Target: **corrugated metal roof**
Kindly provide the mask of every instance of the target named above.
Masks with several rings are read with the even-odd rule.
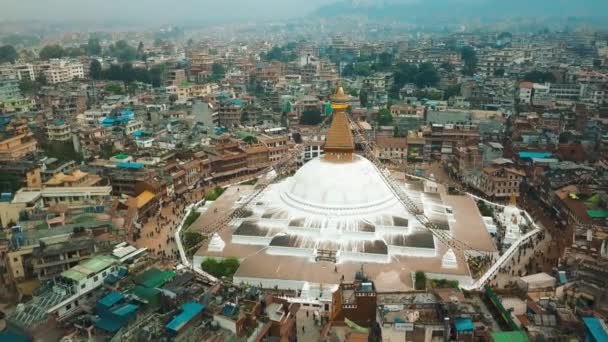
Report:
[[[186,324],[204,310],[205,306],[201,304],[194,302],[190,302],[182,305],[182,312],[173,318],[166,326],[167,329],[172,330],[177,332]]]

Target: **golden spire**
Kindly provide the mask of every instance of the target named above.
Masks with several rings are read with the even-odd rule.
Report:
[[[335,93],[330,97],[332,110],[334,110],[332,124],[328,132],[324,150],[327,158],[334,160],[341,159],[352,159],[352,154],[355,150],[354,141],[351,131],[349,122],[345,112],[348,107],[347,103],[348,99],[344,92],[343,87],[339,84]]]

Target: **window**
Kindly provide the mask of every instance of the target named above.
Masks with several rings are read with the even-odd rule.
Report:
[[[99,276],[96,276],[92,279],[96,282],[97,282],[99,278]]]
[[[18,258],[16,257],[14,257],[13,260],[13,262],[18,262]]]
[[[81,289],[84,289],[86,285],[87,284],[82,284],[81,287]]]
[[[66,307],[66,311],[71,309],[72,305],[70,304],[69,303]]]

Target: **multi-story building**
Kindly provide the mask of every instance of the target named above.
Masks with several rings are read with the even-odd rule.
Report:
[[[71,128],[69,124],[62,120],[57,120],[47,126],[47,131],[48,139],[52,141],[61,141],[63,142],[72,140],[72,133]]]
[[[40,198],[45,206],[50,206],[58,204],[66,205],[70,208],[81,208],[95,206],[101,206],[107,204],[111,198],[112,187],[108,186],[49,186],[41,189],[21,188],[15,195],[16,198]]]
[[[43,184],[47,187],[92,187],[98,185],[101,181],[101,177],[95,174],[92,174],[78,170],[74,170],[73,172],[67,173],[60,172],[54,175]]]
[[[90,294],[101,288],[106,278],[111,274],[118,275],[120,260],[112,256],[100,255],[84,261],[73,267],[63,272],[35,293],[32,301],[26,303],[7,318],[8,325],[19,328],[23,331],[35,330],[46,326],[50,319],[63,318],[82,309],[82,305]]]
[[[0,77],[0,102],[3,102],[7,100],[16,99],[21,99],[21,92],[19,87],[19,83],[18,79],[14,78],[4,77]]]
[[[44,243],[33,249],[32,264],[34,273],[39,280],[44,280],[51,279],[63,272],[77,265],[82,261],[91,257],[96,251],[94,239],[87,237],[82,238],[71,238],[65,241],[54,243]]]
[[[219,105],[217,119],[218,125],[223,126],[227,128],[232,128],[236,126],[240,125],[243,111],[245,104],[242,100],[233,99],[224,102]]]
[[[245,150],[242,149],[238,141],[232,139],[226,134],[213,139],[211,148],[205,151],[209,157],[212,175],[216,179],[223,179],[235,177],[249,173],[248,164],[248,156]]]
[[[524,172],[513,167],[501,165],[495,165],[483,169],[479,176],[478,181],[473,185],[488,197],[500,199],[507,199],[513,196],[519,197],[520,191],[520,184],[525,176]]]
[[[250,171],[256,171],[262,169],[271,165],[269,158],[269,148],[261,144],[256,144],[258,145],[254,145],[246,147],[245,150],[247,154],[247,166]]]
[[[75,79],[84,79],[84,67],[82,63],[78,62],[69,61],[61,59],[55,59],[57,60],[52,60],[46,65],[40,66],[42,71],[46,77],[48,83],[53,84],[62,83],[71,81]]]
[[[82,113],[87,109],[87,97],[86,92],[78,90],[73,90],[69,89],[65,90],[55,89],[50,90],[44,90],[41,94],[41,103],[43,108],[50,109],[57,115],[63,115],[70,118]]]
[[[18,64],[14,66],[15,73],[20,81],[25,80],[33,81],[36,80],[37,75],[35,73],[34,66],[31,64],[28,63],[24,64]]]
[[[270,163],[275,163],[283,159],[288,152],[289,148],[289,136],[274,136],[262,135],[258,137],[258,141],[264,146],[268,149],[268,158]]]
[[[404,137],[398,137],[378,136],[376,139],[376,151],[377,157],[382,160],[390,161],[396,163],[401,163],[405,162],[407,153],[407,139]]]
[[[14,161],[10,162],[6,162],[0,163],[0,175],[2,175],[2,179],[0,181],[0,192],[14,192],[20,188],[27,187],[39,188],[42,184],[41,175],[41,170],[40,166],[33,162],[23,161]]]
[[[324,154],[325,136],[311,136],[309,137],[304,137],[303,140],[304,148],[301,157],[302,163],[305,163],[312,159],[316,158]]]
[[[526,104],[530,104],[532,100],[533,96],[534,84],[531,82],[521,82],[519,86],[519,99],[521,103]]]
[[[167,85],[172,85],[176,86],[181,84],[187,80],[185,70],[181,69],[174,69],[167,72]]]
[[[104,111],[94,110],[86,110],[84,113],[83,123],[88,126],[91,127],[99,127],[100,124],[102,119],[107,116],[108,113],[102,112]]]
[[[336,291],[332,295],[332,299],[330,317],[330,321],[338,323],[342,323],[349,320],[361,326],[370,327],[376,322],[377,296],[376,290],[372,282],[358,281],[354,283],[341,283]]]
[[[214,62],[214,57],[205,52],[196,51],[198,52],[192,52],[189,54],[190,68],[190,75],[198,82],[204,82],[211,74],[212,70],[212,66]]]
[[[20,160],[27,156],[36,152],[37,150],[37,142],[33,135],[33,133],[28,129],[26,124],[16,123],[12,124],[5,128],[4,132],[0,132],[0,161],[15,161]]]

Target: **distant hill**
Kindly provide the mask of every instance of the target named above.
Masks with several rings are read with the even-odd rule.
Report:
[[[319,8],[313,15],[317,16],[360,15],[375,18],[413,19],[419,21],[431,21],[435,18],[439,19],[454,18],[465,18],[469,17],[490,19],[494,18],[517,17],[558,17],[563,18],[608,16],[608,0],[342,0]]]

